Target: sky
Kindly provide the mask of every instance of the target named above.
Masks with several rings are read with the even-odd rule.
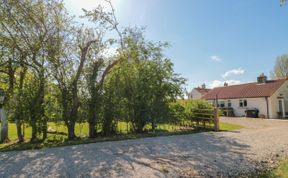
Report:
[[[117,17],[121,27],[132,26],[146,27],[146,36],[148,40],[169,42],[172,46],[165,51],[165,55],[173,61],[175,73],[180,73],[187,81],[187,90],[190,91],[193,87],[197,87],[204,83],[211,88],[223,85],[226,80],[230,85],[249,82],[254,82],[259,74],[263,73],[270,78],[276,58],[283,54],[288,53],[288,3],[285,7],[280,7],[279,0],[243,0],[239,1],[223,0],[121,0],[112,0],[115,8]],[[66,6],[70,14],[77,16],[82,14],[81,8],[92,9],[99,4],[107,6],[104,0],[64,0]]]

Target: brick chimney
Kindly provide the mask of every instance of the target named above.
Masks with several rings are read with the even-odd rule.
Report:
[[[205,83],[203,84],[202,84],[201,88],[204,89],[206,89],[206,87]]]
[[[263,75],[265,74],[264,73],[260,74],[257,78],[257,83],[266,83],[267,81],[267,76]]]
[[[228,85],[228,83],[226,82],[224,82],[224,86],[227,87]]]

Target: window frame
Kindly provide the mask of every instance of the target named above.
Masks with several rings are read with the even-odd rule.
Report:
[[[246,99],[242,100],[243,99],[239,100],[239,107],[242,108],[246,108],[248,105],[248,101]]]
[[[232,107],[232,105],[231,100],[228,100],[227,102],[227,106],[228,108]]]

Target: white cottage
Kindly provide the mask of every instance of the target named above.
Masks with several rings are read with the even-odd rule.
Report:
[[[206,88],[206,86],[204,83],[201,87],[193,88],[191,92],[189,93],[188,94],[188,99],[200,99],[206,95],[211,89]]]
[[[271,118],[283,118],[287,117],[288,113],[288,79],[271,80],[267,80],[267,78],[263,73],[257,78],[257,82],[237,85],[228,86],[227,84],[223,87],[219,87],[212,89],[209,93],[202,97],[202,98],[207,100],[214,104],[216,104],[220,107],[225,108],[233,108],[234,116],[245,116],[245,111],[251,109],[258,109],[260,117]]]

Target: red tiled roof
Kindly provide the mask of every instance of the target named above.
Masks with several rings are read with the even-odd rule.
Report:
[[[267,97],[272,96],[275,91],[287,80],[285,79],[281,79],[279,80],[269,80],[265,83],[260,84],[258,83],[250,83],[237,85],[233,85],[224,87],[219,87],[212,89],[209,93],[202,97],[204,99],[210,100],[215,99],[217,94],[218,99],[229,99],[244,98],[248,98]]]
[[[195,88],[195,90],[196,90],[200,93],[202,94],[200,95],[206,95],[210,90],[211,92],[211,89],[203,88]]]

